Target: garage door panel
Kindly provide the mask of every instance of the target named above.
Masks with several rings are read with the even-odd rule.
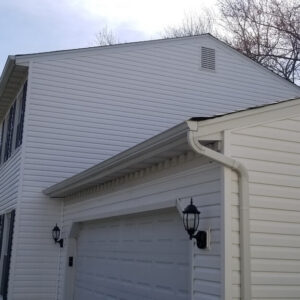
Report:
[[[178,212],[174,209],[124,217],[108,219],[104,221],[90,222],[84,224],[79,234],[77,246],[75,292],[75,300],[96,299],[112,299],[125,300],[158,299],[187,300],[189,293],[189,243]]]

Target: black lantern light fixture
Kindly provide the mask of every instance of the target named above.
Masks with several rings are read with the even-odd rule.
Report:
[[[60,229],[57,225],[57,223],[52,230],[52,234],[53,240],[56,242],[54,243],[59,243],[59,244],[62,249],[63,245],[63,239],[60,238]]]
[[[208,247],[207,238],[207,232],[205,231],[199,231],[196,233],[197,230],[199,225],[200,213],[196,206],[193,203],[192,197],[190,203],[183,211],[183,222],[185,229],[187,232],[191,241],[194,237],[196,240],[198,248],[202,249],[206,249]]]

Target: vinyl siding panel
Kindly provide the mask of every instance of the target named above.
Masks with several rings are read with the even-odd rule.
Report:
[[[292,116],[288,118],[234,131],[231,137],[233,157],[243,162],[249,171],[250,180],[250,231],[252,282],[252,299],[299,299],[300,291],[300,200],[299,168],[300,162],[300,122],[299,117]]]
[[[216,165],[200,159],[182,158],[182,156],[172,168],[165,168],[160,171],[156,170],[149,173],[144,177],[137,180],[132,179],[122,186],[113,188],[109,188],[104,192],[92,192],[75,195],[65,200],[64,211],[64,222],[63,226],[65,234],[69,231],[71,223],[80,220],[97,218],[98,213],[107,213],[116,211],[124,208],[132,208],[133,212],[136,207],[148,205],[168,200],[174,200],[174,204],[178,197],[182,199],[182,210],[186,206],[191,196],[201,212],[201,218],[199,228],[204,230],[211,226],[211,250],[200,250],[195,246],[193,246],[191,272],[192,270],[194,299],[221,299],[220,250],[220,168]],[[60,299],[62,299],[63,288],[66,284],[64,281],[65,252],[68,247],[64,247],[62,251],[62,255],[60,283]],[[186,242],[192,244],[187,237]],[[177,218],[181,218],[179,212]]]
[[[20,148],[14,150],[12,154],[5,163],[0,166],[0,214],[6,213],[15,209],[18,211],[17,205],[19,200],[20,195],[19,191],[21,179],[21,160],[22,146],[18,147]],[[10,264],[9,279],[9,287],[13,281],[13,270]],[[14,225],[14,234],[12,243],[12,249],[14,249],[16,243],[15,238],[15,234],[16,228]],[[12,253],[12,261],[15,253]]]
[[[297,88],[274,76],[239,54],[235,55],[231,50],[211,38],[204,37],[199,39],[173,40],[168,42],[122,47],[101,48],[74,53],[51,54],[29,58],[28,94],[26,108],[24,135],[23,175],[18,240],[22,241],[27,240],[26,249],[23,242],[18,243],[18,255],[16,259],[13,292],[14,299],[55,299],[57,294],[57,280],[53,275],[58,269],[58,259],[60,250],[51,239],[50,233],[55,223],[61,224],[61,201],[52,201],[41,193],[43,189],[61,181],[145,140],[182,121],[194,116],[207,116],[293,97],[300,94]],[[216,49],[216,72],[208,72],[200,69],[200,49],[202,45]],[[24,280],[32,265],[44,265],[41,280]],[[45,244],[39,243],[39,239],[46,237]],[[197,290],[202,293],[202,286],[197,284]],[[30,246],[34,255],[30,255]],[[18,56],[17,61],[24,59]]]
[[[18,199],[18,193],[20,176],[21,154],[21,147],[19,147],[5,163],[0,166],[0,213],[5,212],[15,207],[17,203]]]

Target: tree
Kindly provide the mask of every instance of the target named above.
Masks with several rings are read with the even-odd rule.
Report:
[[[226,34],[223,39],[233,47],[264,66],[285,78],[293,82],[298,83],[300,79],[300,5],[299,0],[219,0],[219,5],[223,27],[226,28]]]
[[[103,46],[112,45],[120,43],[119,39],[117,38],[115,33],[110,29],[109,30],[107,26],[105,26],[96,34],[96,38],[95,43],[97,46]]]
[[[215,30],[214,13],[213,11],[208,9],[204,9],[202,14],[196,14],[190,13],[185,15],[181,23],[177,26],[170,26],[164,29],[161,35],[164,38],[172,38],[188,36],[199,35],[205,33],[212,33],[216,34]]]

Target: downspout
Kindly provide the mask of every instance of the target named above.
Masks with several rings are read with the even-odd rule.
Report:
[[[200,144],[200,143],[195,134],[198,131],[191,131],[190,129],[187,136],[188,142],[191,148],[197,153],[204,156],[233,170],[237,172],[239,176],[239,201],[240,217],[239,221],[240,231],[240,255],[241,269],[240,274],[241,284],[241,300],[251,300],[251,277],[250,246],[249,241],[250,237],[249,222],[249,185],[248,183],[249,179],[248,172],[244,165],[237,161],[233,159]]]

